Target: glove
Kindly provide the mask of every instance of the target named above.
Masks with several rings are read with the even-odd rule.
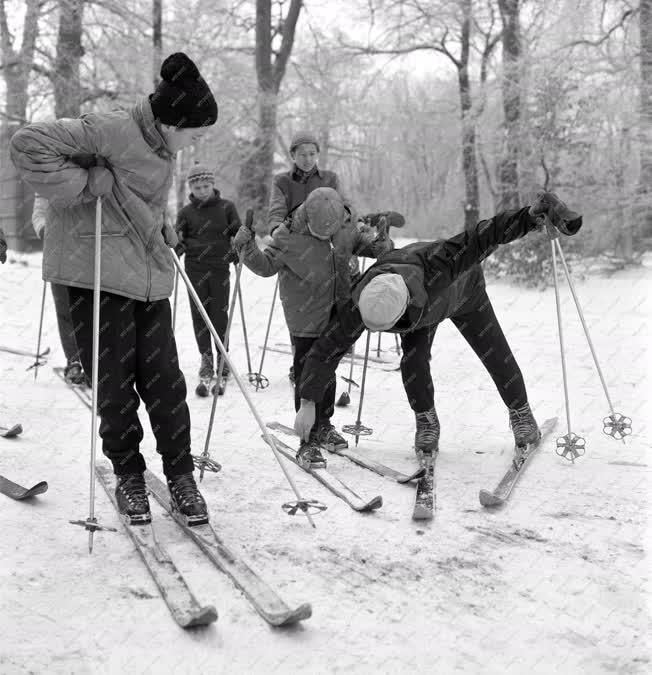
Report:
[[[229,249],[229,250],[225,256],[224,260],[228,263],[238,264],[239,262],[239,254],[233,247]]]
[[[174,248],[176,255],[179,257],[183,256],[186,252],[186,246],[184,242],[183,241],[179,241],[179,242]]]
[[[7,244],[4,238],[4,233],[0,229],[0,263],[3,264],[5,263],[7,258],[6,254],[7,248]]]
[[[106,159],[100,155],[87,153],[79,153],[69,156],[69,160],[71,161],[81,168],[89,170],[93,167],[106,167],[107,165]]]
[[[99,197],[112,194],[114,179],[112,173],[106,168],[99,166],[92,166],[88,171],[88,175],[87,186],[91,194],[95,197]]]
[[[302,441],[308,441],[310,434],[315,422],[316,413],[315,412],[315,402],[302,399],[300,408],[296,415],[294,425],[294,430]]]
[[[163,237],[165,242],[168,246],[172,248],[176,247],[179,242],[178,236],[174,228],[167,223],[164,223],[162,230]]]
[[[254,235],[248,228],[243,225],[238,229],[238,231],[233,239],[233,246],[238,254],[250,241],[253,241]]]
[[[382,212],[369,214],[364,217],[364,220],[369,223],[372,227],[377,228],[379,224],[381,217],[385,216],[388,227],[395,227],[402,228],[405,224],[405,219],[403,215],[397,212],[391,211]]]

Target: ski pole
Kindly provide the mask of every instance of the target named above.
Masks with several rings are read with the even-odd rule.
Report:
[[[99,351],[101,270],[102,218],[102,198],[98,196],[96,204],[95,240],[94,263],[93,324],[92,351],[92,393],[91,416],[91,443],[90,466],[89,505],[89,515],[86,521],[69,521],[73,524],[81,525],[89,532],[88,541],[89,553],[92,553],[94,532],[98,530],[105,530],[116,531],[115,528],[99,525],[95,516],[95,478],[96,450],[98,433],[97,424],[97,408]]]
[[[37,378],[38,368],[42,365],[39,359],[43,325],[45,300],[46,294],[47,283],[44,279],[43,284],[42,297],[40,315],[38,335],[37,341],[36,358],[35,362],[30,366],[29,366],[27,370],[34,368],[34,380],[36,381]]]
[[[279,285],[279,279],[277,275],[270,311],[266,331],[258,374],[261,379],[260,381],[256,380],[256,392],[259,388],[266,388],[270,382],[262,375],[265,356],[266,352],[273,313]]]
[[[355,342],[351,347],[351,352],[349,373],[349,377],[347,378],[342,377],[343,380],[347,382],[348,388],[346,392],[342,392],[336,404],[339,407],[344,407],[350,404],[351,399],[350,398],[351,389],[353,384],[358,385],[354,382],[353,377],[353,371],[355,355]]]
[[[174,288],[173,302],[172,317],[172,331],[175,332],[176,320],[177,307],[178,291],[178,280],[179,278],[178,271],[175,271]]]
[[[316,528],[309,509],[319,503],[314,500],[306,500],[302,498],[292,478],[286,468],[277,449],[273,438],[268,432],[267,428],[253,402],[235,366],[229,357],[216,330],[184,270],[182,268],[178,257],[175,251],[171,249],[173,260],[186,286],[191,297],[211,334],[218,349],[229,368],[243,395],[251,412],[263,434],[264,439],[271,449],[297,499],[294,505],[296,507],[291,515],[300,511],[305,514],[312,527]]]
[[[631,427],[632,422],[631,418],[615,412],[601,368],[592,342],[579,299],[576,293],[572,279],[559,240],[554,240],[561,260],[567,282],[574,300],[579,317],[591,352],[594,363],[604,391],[611,414],[603,419],[603,432],[624,443],[625,436],[630,435],[632,430]]]
[[[354,425],[345,425],[342,429],[344,433],[355,435],[355,443],[357,448],[359,440],[359,436],[363,435],[367,436],[373,434],[373,429],[362,425],[361,420],[361,415],[363,404],[367,369],[370,343],[371,331],[368,330],[366,344],[360,395],[357,420]]]
[[[221,469],[221,465],[217,462],[210,459],[209,447],[219,393],[217,389],[220,385],[223,373],[224,365],[224,359],[220,359],[220,363],[218,368],[216,389],[213,393],[213,398],[208,428],[203,453],[198,457],[193,457],[195,467],[199,469],[200,473],[200,482],[202,482],[205,470],[217,472]],[[230,333],[234,314],[236,298],[239,292],[241,275],[243,264],[243,255],[241,252],[239,261],[236,267],[236,278],[234,290],[229,309],[224,341],[224,348],[228,349]],[[253,210],[248,210],[246,216],[246,222],[248,228],[253,222]]]
[[[381,340],[382,332],[379,332],[378,335],[377,347],[376,352],[377,358],[380,358],[381,346]]]
[[[585,446],[585,440],[572,432],[570,410],[570,404],[568,386],[562,323],[558,281],[557,276],[557,266],[555,242],[556,232],[548,222],[546,222],[546,228],[551,239],[551,246],[552,260],[557,319],[561,359],[563,381],[567,426],[568,431],[566,435],[557,439],[557,445],[556,452],[561,456],[573,462],[578,457],[584,454]]]

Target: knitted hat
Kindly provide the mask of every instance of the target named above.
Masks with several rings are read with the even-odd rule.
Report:
[[[205,180],[214,183],[215,181],[214,172],[204,165],[197,163],[189,170],[187,177],[187,182],[190,184],[196,182]]]
[[[332,188],[322,187],[314,190],[309,194],[304,204],[305,214],[307,218],[307,225],[311,234],[319,239],[325,240],[329,239],[342,227],[346,214],[343,201],[338,192]]]
[[[209,87],[200,74],[195,64],[185,53],[177,52],[166,58],[161,67],[160,73],[161,81],[153,94],[149,98],[154,116],[160,123],[181,128],[193,128],[213,125],[218,119],[218,106]]]
[[[392,327],[401,317],[405,311],[409,301],[410,296],[408,288],[402,276],[398,274],[386,273],[375,276],[363,289],[359,298],[358,305],[362,320],[370,331],[383,331]]]
[[[320,152],[320,147],[316,137],[313,133],[304,130],[297,133],[293,136],[290,147],[290,153],[293,153],[298,146],[302,144],[307,143],[313,144],[316,146],[317,152]]]

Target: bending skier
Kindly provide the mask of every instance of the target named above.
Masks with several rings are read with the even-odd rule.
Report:
[[[438,452],[440,428],[434,402],[434,389],[429,365],[433,340],[438,324],[449,317],[482,361],[492,378],[509,412],[509,417],[516,444],[523,445],[538,439],[540,433],[528,401],[523,377],[499,324],[487,295],[480,263],[500,245],[509,243],[541,227],[541,215],[546,214],[556,229],[567,235],[574,235],[581,227],[581,216],[570,210],[553,193],[541,193],[530,207],[503,212],[448,240],[412,244],[382,255],[357,283],[348,302],[340,308],[307,355],[299,388],[300,407],[295,420],[295,429],[302,440],[306,455],[311,455],[314,441],[310,434],[315,418],[315,411],[334,381],[338,363],[349,347],[356,342],[365,329],[400,333],[402,342],[401,372],[405,390],[416,419],[415,451],[425,453]]]
[[[207,126],[216,123],[218,111],[214,97],[193,62],[184,53],[175,53],[162,62],[161,80],[154,93],[125,110],[28,125],[12,136],[11,157],[25,181],[48,202],[48,224],[45,230],[43,270],[45,280],[67,286],[70,306],[83,368],[91,376],[96,200],[103,197],[101,297],[97,404],[104,452],[113,465],[119,511],[132,522],[150,522],[150,513],[144,477],[145,460],[139,449],[144,433],[137,412],[141,397],[145,403],[174,505],[190,525],[208,522],[207,506],[195,483],[185,379],[179,368],[176,344],[172,330],[169,298],[174,284],[174,267],[169,247],[178,243],[173,228],[164,222],[165,206],[172,181],[174,153],[200,140]]]
[[[394,246],[384,233],[374,234],[361,232],[348,218],[343,199],[334,189],[325,187],[313,190],[302,205],[295,210],[293,218],[276,229],[272,242],[263,252],[258,248],[250,230],[243,225],[234,239],[234,249],[244,252],[244,264],[256,274],[267,277],[279,273],[279,288],[286,321],[294,347],[293,365],[296,376],[300,378],[306,356],[334,313],[336,305],[350,297],[351,278],[349,264],[352,254],[375,258]],[[311,429],[314,442],[311,446],[303,446],[297,457],[300,462],[307,465],[323,462],[319,449],[319,443],[332,444],[338,448],[347,448],[348,444],[331,423],[335,401],[335,379],[323,391]],[[296,411],[300,406],[299,391],[295,387],[294,398]]]

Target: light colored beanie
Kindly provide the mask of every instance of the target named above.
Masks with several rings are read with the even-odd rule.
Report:
[[[191,184],[202,180],[206,180],[214,183],[215,179],[214,172],[206,166],[199,163],[192,166],[187,175],[187,182]]]
[[[394,326],[406,310],[410,296],[408,288],[402,276],[394,273],[386,273],[375,276],[363,289],[359,298],[358,305],[362,320],[370,331],[384,331]]]
[[[343,200],[337,191],[331,188],[323,187],[314,190],[309,194],[304,204],[307,225],[311,234],[319,239],[326,240],[333,236],[343,225],[346,215]]]
[[[309,131],[303,130],[294,134],[290,146],[290,153],[293,153],[298,146],[302,144],[307,143],[313,144],[316,146],[317,152],[320,152],[320,148],[316,135]]]

